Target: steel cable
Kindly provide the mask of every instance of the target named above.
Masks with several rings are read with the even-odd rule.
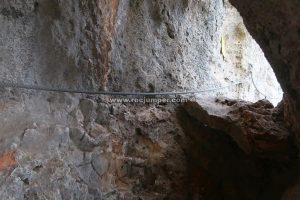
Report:
[[[212,88],[204,90],[193,91],[173,92],[124,92],[120,92],[100,91],[78,90],[61,88],[53,88],[34,85],[30,85],[13,83],[8,81],[0,81],[0,87],[5,88],[13,88],[22,89],[33,90],[44,91],[53,92],[70,93],[85,94],[96,95],[100,95],[121,96],[144,96],[165,95],[175,95],[194,94],[208,92],[216,91],[239,85],[246,83],[247,82],[241,82],[222,87],[216,88]]]

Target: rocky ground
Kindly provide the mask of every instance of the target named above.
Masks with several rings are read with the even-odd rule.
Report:
[[[278,199],[286,186],[291,182],[297,173],[297,166],[292,158],[293,151],[282,160],[258,157],[242,151],[230,134],[215,129],[211,129],[188,112],[188,107],[177,104],[146,105],[142,104],[113,104],[107,103],[108,98],[65,94],[20,91],[7,89],[2,91],[1,100],[1,125],[2,129],[1,142],[0,170],[1,182],[0,190],[1,198],[10,199],[221,199]]]
[[[12,91],[2,95],[1,102],[1,143],[1,198],[10,199],[127,199],[162,199],[167,197],[175,199],[185,195],[183,184],[186,174],[186,159],[182,150],[176,141],[177,137],[184,138],[183,132],[178,124],[173,105],[134,105],[112,104],[105,103],[105,99],[84,97],[68,94],[46,94],[42,93],[25,95],[21,93],[16,94]]]

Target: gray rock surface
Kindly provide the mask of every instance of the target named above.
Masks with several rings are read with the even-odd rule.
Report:
[[[233,31],[224,29],[222,25],[236,19],[226,17],[225,13],[232,12],[237,16],[237,11],[228,9],[221,0],[203,0],[199,1],[183,0],[174,1],[170,0],[67,0],[0,0],[0,79],[43,86],[82,89],[121,91],[138,91],[151,92],[215,88],[242,80],[250,81],[246,76],[246,62],[236,66],[235,60],[227,60],[241,54],[233,51],[227,59],[223,54],[222,36],[232,37]],[[204,178],[206,158],[199,159],[205,165],[190,173],[191,162],[189,155],[194,152],[186,148],[193,139],[185,135],[177,118],[176,105],[128,104],[108,103],[109,97],[94,97],[64,93],[40,92],[0,87],[0,199],[186,199],[208,197],[218,191],[222,194],[230,193],[226,189],[208,190],[220,184],[214,177]],[[253,86],[247,85],[220,91],[200,94],[204,96],[227,96],[247,99],[253,101],[263,97],[254,92]],[[263,57],[257,46],[249,49],[246,44],[253,44],[252,40],[239,46],[239,50]],[[270,75],[270,84],[262,84],[262,88],[272,93],[279,90],[272,75]],[[253,67],[260,66],[267,74],[269,66],[265,62],[262,66],[257,59]],[[225,139],[225,147],[220,148],[218,153],[234,145]],[[209,143],[211,149],[218,137]],[[193,175],[203,181],[200,185]],[[213,168],[221,164],[217,162],[212,164]],[[239,23],[242,19],[238,18],[233,24]],[[205,144],[201,142],[201,147],[205,148]],[[234,48],[229,43],[228,48]]]
[[[181,186],[186,169],[184,165],[179,164],[185,162],[184,154],[180,147],[176,144],[175,135],[184,135],[177,121],[173,105],[160,106],[152,105],[134,105],[110,104],[103,101],[98,103],[94,100],[67,94],[58,95],[54,93],[49,93],[50,97],[44,100],[45,93],[29,94],[17,96],[10,93],[10,97],[16,98],[15,102],[2,96],[0,117],[1,135],[0,172],[1,179],[0,188],[0,198],[13,199],[113,199],[119,198],[123,199],[148,198],[161,199],[169,195],[174,199],[183,197],[186,193]],[[91,116],[91,109],[99,110],[103,113],[109,113],[113,105],[115,110],[114,114],[109,114],[98,123]],[[168,173],[174,171],[173,175],[171,180],[163,169],[168,162],[172,165],[168,169]],[[171,185],[174,183],[179,184],[175,188]]]
[[[2,28],[0,32],[1,57],[0,62],[2,79],[24,83],[36,84],[44,86],[93,89],[107,89],[117,91],[162,91],[210,89],[247,80],[247,84],[237,87],[233,86],[224,90],[201,94],[207,96],[216,95],[255,101],[265,97],[258,94],[250,81],[248,65],[250,61],[254,68],[253,70],[259,89],[267,94],[275,104],[279,102],[281,96],[276,94],[280,89],[270,67],[266,61],[261,62],[264,58],[263,54],[243,26],[239,14],[226,1],[214,0],[191,1],[185,0],[175,1],[167,0],[144,1],[126,0],[58,1],[47,0],[29,1],[13,0],[15,1],[2,0],[0,7],[0,21]],[[239,45],[235,45],[236,35],[235,29],[239,27],[245,36],[244,41]],[[231,49],[238,48],[237,52]]]

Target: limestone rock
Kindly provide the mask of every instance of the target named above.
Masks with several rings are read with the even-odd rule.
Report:
[[[0,88],[0,199],[185,199],[231,199],[239,199],[252,200],[262,193],[271,194],[264,191],[264,187],[276,192],[281,188],[284,181],[275,181],[280,188],[276,187],[272,184],[274,177],[286,177],[294,163],[280,163],[272,161],[270,167],[268,161],[248,158],[231,142],[230,138],[207,128],[200,138],[187,136],[178,120],[176,110],[177,104],[156,105],[109,103],[110,97],[36,91],[10,88]],[[48,87],[93,90],[104,90],[130,92],[201,90],[240,80],[241,76],[226,76],[227,81],[218,81],[225,69],[221,53],[221,38],[225,7],[223,0],[62,0],[0,0],[0,79]],[[271,133],[283,131],[271,115],[277,112],[267,105],[262,109],[265,113],[261,113],[253,106],[241,105],[242,111],[235,113],[235,107],[225,104],[224,107],[234,108],[228,115],[232,116],[231,122],[240,128],[240,138],[233,136],[246,151],[271,151],[272,154],[283,149],[286,135],[283,134],[278,146],[272,146],[278,135]],[[292,84],[279,77],[284,90],[288,89],[287,99],[284,104],[287,124],[297,126],[296,119],[298,100],[293,94],[297,80],[297,55],[290,54],[289,47],[298,48],[298,36],[294,30],[293,35],[288,35],[281,46],[274,42],[270,42],[270,46],[277,48],[291,67],[280,67],[291,71],[275,70],[277,76],[291,76]],[[202,95],[211,96],[228,94],[235,95],[248,90],[234,87],[220,92],[212,92]],[[216,114],[210,122],[217,120],[213,125],[221,124],[224,129],[228,128],[228,119],[222,119],[222,114],[214,110]],[[258,23],[259,32],[272,38],[273,34]],[[256,130],[256,125],[264,131],[268,126],[276,129],[261,135]],[[241,178],[249,174],[250,184],[245,184]],[[247,139],[248,133],[254,137],[252,145]],[[252,118],[265,124],[248,123]],[[291,24],[287,27],[298,30],[298,24]],[[189,129],[197,133],[197,127],[194,123]],[[218,136],[207,139],[213,133],[218,133]],[[278,31],[286,30],[283,22],[283,27],[279,27]],[[243,74],[244,66],[238,65]],[[263,24],[271,24],[284,18]],[[286,10],[280,10],[278,17]],[[252,1],[263,3],[268,1]],[[244,119],[239,122],[236,118]],[[243,198],[245,193],[248,198]]]

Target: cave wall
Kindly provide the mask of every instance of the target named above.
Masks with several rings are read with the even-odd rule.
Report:
[[[112,38],[112,31],[114,28],[115,10],[117,6],[117,1],[75,1],[71,0],[63,1],[52,0],[26,1],[15,1],[1,0],[0,9],[0,19],[2,28],[0,32],[1,36],[1,73],[5,79],[32,84],[37,84],[47,86],[94,89],[103,88],[106,82],[108,71],[110,67],[110,57]]]
[[[299,111],[300,107],[299,102],[299,94],[300,90],[299,85],[299,62],[299,51],[300,36],[299,31],[300,17],[298,13],[299,12],[300,4],[298,0],[290,0],[282,2],[278,0],[266,1],[254,1],[246,0],[248,1],[230,0],[231,3],[237,8],[244,20],[246,27],[261,47],[271,65],[282,88],[285,93],[285,115],[286,123],[294,132],[299,133],[300,129],[299,120]]]
[[[89,0],[85,1],[71,0],[60,1],[54,0],[25,1],[21,0],[0,0],[0,50],[0,72],[3,79],[45,86],[92,89],[107,89],[117,91],[152,91],[199,88],[219,84],[208,75],[209,63],[220,51],[220,26],[222,22],[222,1],[131,1]],[[0,199],[7,199],[178,199],[189,198],[190,192],[188,187],[187,164],[185,153],[177,141],[187,140],[177,119],[174,105],[156,105],[108,103],[108,97],[18,90],[10,88],[1,88],[0,101],[0,178]],[[191,76],[187,81],[184,76]]]
[[[222,21],[223,17],[223,2],[218,0],[210,1],[189,1],[185,0],[177,1],[130,1],[126,0],[121,3],[116,24],[116,29],[113,54],[112,67],[109,84],[112,89],[119,90],[133,90],[146,91],[181,90],[198,89],[216,85],[216,81],[209,75],[210,64],[219,53],[220,45],[219,41]]]
[[[45,86],[123,91],[158,91],[202,89],[217,87],[243,79],[238,75],[222,74],[225,66],[230,66],[234,74],[236,66],[225,62],[222,53],[222,37],[225,8],[222,0],[182,1],[162,0],[151,1],[147,0],[82,0],[40,0],[36,1],[10,0],[0,0],[0,72],[3,79]],[[194,174],[189,173],[187,150],[192,139],[186,136],[177,118],[175,105],[160,105],[110,104],[107,97],[94,97],[83,95],[49,93],[1,88],[0,109],[0,174],[2,181],[0,185],[0,194],[2,199],[49,199],[53,197],[59,199],[140,199],[182,199],[191,197],[194,182],[189,182]],[[202,95],[242,97],[241,93],[249,92],[248,88],[234,88],[219,92],[214,92]],[[196,187],[198,197],[205,194],[206,190]],[[228,144],[232,147],[232,140],[226,136]],[[222,75],[217,76],[211,75],[215,72]],[[186,143],[185,149],[179,143]],[[206,169],[198,174],[206,174]],[[218,161],[213,167],[219,167]],[[219,186],[219,179],[214,185]],[[253,93],[255,99],[260,97]],[[211,142],[213,150],[214,138]]]
[[[117,1],[98,0],[90,1],[77,1],[73,0],[61,1],[40,0],[36,1],[12,1],[2,0],[0,7],[0,20],[3,27],[0,31],[1,37],[1,71],[5,80],[45,86],[92,89],[107,89],[117,91],[160,91],[209,89],[229,85],[246,80],[249,82],[241,86],[233,86],[219,91],[201,94],[201,96],[224,96],[252,101],[256,101],[264,97],[258,94],[249,79],[249,66],[250,60],[261,91],[266,92],[268,97],[276,97],[273,101],[275,105],[280,97],[277,93],[280,89],[267,61],[261,62],[264,56],[244,27],[241,25],[246,38],[239,46],[240,51],[231,51],[234,47],[235,32],[229,28],[231,24],[243,24],[239,15],[226,1],[214,0],[191,1],[187,0],[175,1],[137,1],[131,0]]]
[[[104,89],[108,88],[116,90],[158,90],[196,88],[208,84],[213,84],[215,80],[209,80],[208,65],[213,56],[218,54],[220,31],[222,20],[222,0],[193,2],[184,0],[180,1],[140,1],[130,0],[120,1],[116,0],[112,1],[101,0],[97,1],[77,1],[73,0],[61,1],[40,0],[36,1],[14,1],[2,0],[0,5],[1,35],[1,71],[5,79],[34,84],[56,86],[63,86],[75,88]]]

